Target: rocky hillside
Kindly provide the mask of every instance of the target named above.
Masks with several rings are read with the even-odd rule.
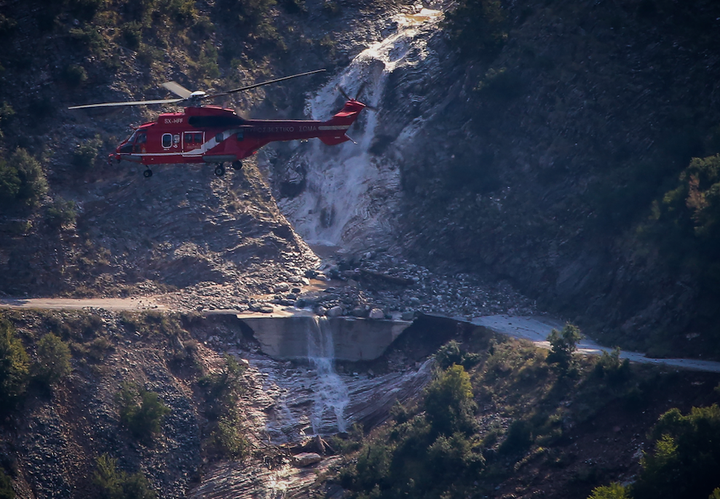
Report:
[[[429,3],[430,8],[446,9],[444,21],[437,21],[437,11],[386,17],[378,37],[333,82],[364,91],[365,98],[379,110],[353,130],[360,152],[349,147],[328,154],[310,146],[282,151],[273,160],[276,197],[301,234],[309,240],[333,243],[358,256],[373,251],[401,254],[436,270],[470,272],[510,284],[538,301],[539,306],[578,323],[605,342],[648,351],[661,356],[675,350],[688,355],[719,355],[716,307],[718,284],[717,156],[720,151],[718,95],[717,20],[720,16],[716,2],[702,1],[679,4],[670,1],[602,2],[485,2]],[[318,92],[327,95],[330,84]],[[317,110],[317,99],[308,104]]]
[[[2,112],[0,119],[0,292],[6,296],[43,295],[117,295],[156,293],[199,287],[203,302],[185,302],[189,308],[213,303],[213,296],[235,296],[223,306],[237,306],[253,294],[270,293],[276,284],[296,283],[319,262],[276,208],[264,176],[251,159],[243,170],[218,180],[207,167],[161,167],[152,179],[143,179],[136,164],[106,165],[105,157],[136,125],[155,118],[159,109],[126,108],[107,111],[68,111],[69,104],[145,99],[163,96],[159,84],[173,79],[191,88],[225,88],[278,76],[277,72],[331,66],[342,54],[327,56],[333,47],[322,35],[336,22],[356,14],[359,22],[380,6],[359,4],[351,11],[334,3],[311,5],[300,2],[219,2],[211,5],[185,1],[126,2],[69,0],[48,8],[44,2],[5,2],[0,19],[0,37],[5,51],[0,71]],[[223,104],[238,107],[242,113],[252,108],[254,117],[303,117],[302,93],[320,81],[310,78],[291,86],[278,86],[266,92],[249,92]],[[295,58],[300,46],[306,60]]]
[[[629,2],[503,2],[500,20],[488,18],[492,2],[480,2],[486,11],[462,11],[474,20],[455,19],[453,26],[460,31],[440,51],[447,54],[439,71],[419,79],[426,84],[413,86],[412,107],[422,129],[401,154],[413,154],[402,163],[404,246],[421,261],[450,263],[508,280],[539,301],[541,307],[560,313],[610,342],[637,348],[650,348],[661,356],[673,349],[695,354],[718,354],[717,303],[717,226],[707,222],[714,198],[705,194],[718,179],[688,168],[691,157],[710,157],[720,151],[718,84],[720,62],[717,56],[719,12],[717,2],[699,1],[682,3],[646,0]],[[484,17],[500,35],[495,44],[483,45],[480,37],[472,38],[472,23]],[[401,109],[409,104],[403,93],[390,90],[382,108]],[[393,154],[394,127],[389,127],[386,150]],[[704,180],[694,189],[688,186],[693,174]],[[401,87],[407,74],[400,72],[395,79]],[[691,191],[702,201],[693,205]]]

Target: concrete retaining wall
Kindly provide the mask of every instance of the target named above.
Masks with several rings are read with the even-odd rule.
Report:
[[[380,356],[385,350],[411,323],[387,320],[375,320],[343,317],[327,318],[324,327],[329,328],[332,334],[334,345],[335,359],[350,361],[372,360]],[[264,353],[276,359],[303,359],[308,357],[308,333],[318,329],[317,317],[310,316],[270,317],[244,317],[237,317],[251,328]]]

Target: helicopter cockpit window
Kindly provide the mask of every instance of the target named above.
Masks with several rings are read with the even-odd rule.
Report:
[[[145,152],[144,150],[147,138],[146,133],[144,132],[136,131],[131,138],[132,146],[134,153],[141,153]]]
[[[122,153],[131,153],[133,150],[133,145],[135,142],[138,131],[134,131],[124,144],[120,147],[119,152]]]
[[[170,148],[172,145],[173,141],[172,134],[163,134],[162,137],[162,147],[166,148]]]

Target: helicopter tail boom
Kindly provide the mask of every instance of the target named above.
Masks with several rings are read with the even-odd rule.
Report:
[[[319,128],[323,133],[317,137],[326,145],[336,145],[351,140],[345,133],[348,129],[357,119],[360,113],[366,106],[366,105],[354,99],[350,99],[345,103],[344,107],[329,120],[323,123]]]

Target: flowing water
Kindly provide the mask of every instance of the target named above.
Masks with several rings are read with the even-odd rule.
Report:
[[[333,336],[326,318],[317,316],[311,324],[307,333],[308,345],[308,360],[315,369],[317,374],[317,381],[314,386],[315,396],[313,410],[310,418],[313,434],[326,434],[346,431],[347,425],[344,415],[344,411],[349,402],[348,388],[334,369],[334,347]],[[330,415],[330,424],[325,420],[326,413]]]
[[[377,113],[367,109],[347,133],[355,141],[329,147],[316,140],[301,146],[286,166],[288,178],[303,178],[305,189],[296,197],[280,199],[279,206],[307,242],[313,245],[340,247],[350,251],[390,245],[394,233],[392,216],[400,196],[400,177],[397,157],[380,152],[387,130],[384,120],[398,118],[409,122],[395,139],[401,140],[418,129],[412,118],[393,116],[391,110],[380,109]],[[307,104],[307,110],[313,119],[327,119],[342,106],[342,98],[337,89],[338,85],[351,96],[374,107],[379,106],[388,87],[411,75],[418,78],[432,69],[438,57],[428,46],[429,39],[438,33],[438,24],[443,17],[440,11],[424,9],[412,15],[404,14],[394,16],[391,22],[395,32],[358,54],[347,68],[326,84]],[[415,98],[410,90],[398,91],[409,103]]]

